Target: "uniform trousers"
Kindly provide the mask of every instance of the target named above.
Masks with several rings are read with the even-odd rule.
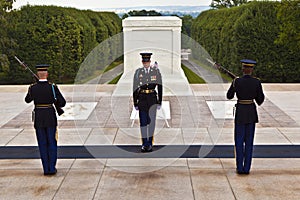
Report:
[[[156,116],[157,104],[156,106],[155,104],[151,106],[148,111],[143,110],[139,110],[140,125],[142,140],[142,145],[144,146],[148,146],[153,145],[153,137],[155,128]]]
[[[55,165],[56,167],[57,157],[57,148],[56,131],[56,127],[47,127],[45,128],[36,128],[36,133],[39,149],[44,172],[45,174],[50,173],[55,173],[56,170]]]
[[[234,137],[235,143],[236,163],[237,170],[238,172],[242,172],[249,173],[251,165],[252,158],[253,144],[255,128],[255,123],[249,123],[247,124],[235,124],[235,133]]]

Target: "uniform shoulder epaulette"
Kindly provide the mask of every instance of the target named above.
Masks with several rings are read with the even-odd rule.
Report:
[[[141,71],[143,67],[139,67],[141,68],[138,68],[134,71],[137,73]]]
[[[37,82],[30,84],[30,88],[31,87],[37,84]]]

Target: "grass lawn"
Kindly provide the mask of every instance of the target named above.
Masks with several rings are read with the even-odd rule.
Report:
[[[104,73],[110,70],[123,63],[123,61],[114,61],[114,62],[110,64],[110,65],[105,68]]]
[[[123,73],[122,73],[116,77],[107,84],[117,84]]]
[[[187,67],[182,64],[181,65],[181,66],[184,72],[186,77],[187,77],[189,83],[192,84],[201,84],[205,83],[205,81],[191,70]]]

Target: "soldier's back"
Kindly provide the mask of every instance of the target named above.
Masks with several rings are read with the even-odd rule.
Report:
[[[52,88],[52,84],[48,82],[44,81],[46,82],[38,82],[35,84],[31,86],[31,95],[33,99],[35,106],[35,118],[34,125],[36,128],[41,127],[53,127],[57,126],[57,119],[54,107],[53,106],[54,101],[55,101]]]
[[[51,104],[54,102],[54,98],[52,90],[52,85],[48,82],[39,82],[35,84],[33,84],[31,90],[31,94],[33,98],[35,104]]]
[[[259,88],[261,83],[260,83],[259,79],[253,77],[248,75],[242,77],[237,79],[235,82],[236,94],[238,99],[255,99],[257,95],[258,90],[258,86]]]

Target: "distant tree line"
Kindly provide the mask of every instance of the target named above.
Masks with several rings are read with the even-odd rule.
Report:
[[[32,82],[31,75],[20,67],[12,56],[17,55],[29,65],[34,70],[35,65],[41,63],[46,63],[51,65],[50,71],[51,79],[57,83],[73,83],[75,77],[80,65],[87,55],[100,43],[108,38],[121,32],[122,30],[121,20],[115,13],[107,12],[103,12],[85,11],[72,8],[67,8],[52,6],[28,6],[21,7],[21,10],[8,12],[5,13],[6,22],[0,21],[1,25],[1,33],[0,60],[1,64],[0,69],[0,84],[19,84]],[[109,55],[109,52],[105,54]]]
[[[134,10],[130,11],[122,16],[122,19],[124,19],[131,16],[162,16],[162,14],[154,10],[148,10],[150,11],[144,10]]]
[[[257,60],[258,64],[255,70],[255,75],[265,82],[300,82],[300,58],[299,54],[300,50],[300,0],[283,0],[280,2],[259,2],[255,1],[236,7],[224,9],[215,9],[202,12],[195,20],[192,26],[191,33],[191,37],[201,44],[207,50],[214,60],[231,71],[239,76],[241,72],[239,60],[245,58]]]
[[[211,5],[210,3],[210,7],[220,9],[225,8],[229,8],[237,6],[239,6],[248,2],[248,0],[212,0]]]

